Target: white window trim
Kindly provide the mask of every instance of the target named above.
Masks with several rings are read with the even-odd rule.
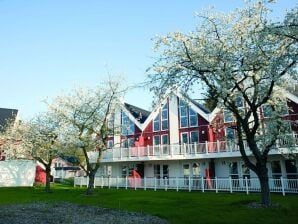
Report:
[[[159,112],[156,117],[155,117],[152,122],[153,124],[153,128],[152,126],[153,132],[160,132],[161,128],[161,124],[160,115]],[[158,116],[160,118],[158,119],[159,125],[159,129],[157,130],[154,129],[155,125],[154,127],[155,120]]]
[[[161,140],[160,138],[162,146],[163,144],[162,139],[163,141],[163,136],[167,136],[167,141],[168,139],[167,144],[167,145],[171,144],[169,142],[169,135],[168,134],[164,134],[162,135],[161,136]]]
[[[225,136],[227,139],[227,129],[233,129],[234,133],[234,141],[236,138],[236,133],[234,129],[230,127],[225,127],[224,131],[225,129]]]
[[[180,135],[180,139],[181,141],[180,140],[181,144],[189,144],[189,132],[182,132]],[[183,137],[182,136],[183,134],[187,134],[187,138],[188,142],[187,143],[183,143]]]
[[[188,106],[184,101],[179,98],[179,106],[178,104],[179,112],[179,127],[182,128],[187,128],[189,125],[189,111]],[[182,127],[181,122],[182,119],[180,118],[182,118],[181,113],[181,107],[182,109],[185,105],[186,111],[187,109],[186,114],[186,115],[182,117],[185,118],[186,116],[187,123],[185,127]],[[183,102],[184,106],[183,107],[181,106],[181,102]]]
[[[154,137],[159,137],[159,143],[162,143],[161,142],[161,136],[159,135],[154,135],[153,138],[153,146],[157,146],[155,143],[154,139],[156,138]],[[161,144],[157,144],[159,145]]]
[[[188,123],[189,127],[198,127],[198,122],[199,124],[198,119],[198,115],[194,110],[190,108],[190,105],[188,108]],[[195,125],[191,125],[190,118],[191,120],[190,110],[192,110],[194,112],[197,119],[197,121]]]
[[[195,144],[193,143],[191,143],[191,139],[192,133],[197,133],[198,135],[198,141],[196,142],[194,142],[198,144],[199,142],[199,138],[200,134],[199,136],[199,131],[191,131],[189,135],[189,140],[190,144]]]
[[[107,147],[109,148],[113,148],[114,146],[114,140],[108,140],[107,143]],[[109,143],[112,142],[112,147],[109,146]]]
[[[234,116],[232,112],[226,109],[225,108],[223,114],[224,112],[224,117],[223,115],[224,119],[224,123],[232,123],[236,121]],[[231,113],[232,119],[232,121],[227,121],[226,118],[225,114],[226,110],[228,113]]]
[[[169,122],[168,124],[169,118],[168,103],[168,102],[161,108],[160,117],[160,127],[161,131],[164,131],[169,129]],[[163,113],[163,111],[167,111],[167,117],[165,120],[162,115]],[[167,127],[165,130],[163,127],[163,121],[167,121]],[[162,109],[165,107],[166,105],[166,109]]]

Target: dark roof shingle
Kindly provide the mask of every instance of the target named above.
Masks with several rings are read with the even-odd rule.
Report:
[[[14,120],[16,118],[18,111],[19,110],[14,109],[0,108],[0,131],[3,131],[5,127],[10,120]]]
[[[125,108],[141,123],[144,123],[147,118],[150,114],[150,112],[146,110],[140,108],[127,103],[124,103]]]

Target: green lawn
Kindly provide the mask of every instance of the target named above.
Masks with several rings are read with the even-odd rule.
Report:
[[[138,191],[131,190],[101,189],[97,188],[93,196],[85,196],[85,188],[75,188],[56,184],[53,188],[54,192],[50,194],[44,193],[42,188],[37,187],[31,188],[0,188],[0,204],[6,204],[23,203],[39,201],[62,201],[106,207],[147,213],[167,219],[172,223],[246,223],[275,223],[298,223],[298,195],[288,195],[284,197],[280,195],[272,194],[272,201],[279,204],[280,208],[260,209],[249,208],[244,205],[251,201],[259,201],[259,194],[252,194],[248,195],[235,193],[204,193],[198,192],[152,191],[136,190]]]

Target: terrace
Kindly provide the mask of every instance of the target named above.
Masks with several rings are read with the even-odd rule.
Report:
[[[192,159],[215,158],[237,157],[241,156],[240,153],[238,144],[234,142],[230,141],[218,141],[214,142],[210,142],[187,144],[180,144],[160,145],[140,147],[120,148],[110,148],[103,152],[102,158],[102,162],[136,161],[164,160],[175,160]],[[279,140],[277,141],[275,149],[270,152],[270,154],[276,154],[293,152],[297,153],[298,139],[298,135],[294,134],[292,139],[286,138],[283,140]],[[97,158],[97,152],[89,152],[90,161],[95,161]],[[248,154],[250,153],[246,141],[245,144],[245,148]],[[293,145],[290,147],[288,146]]]

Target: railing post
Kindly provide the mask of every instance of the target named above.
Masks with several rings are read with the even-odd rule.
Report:
[[[77,186],[76,185],[76,177],[74,177],[74,183],[73,187]],[[54,178],[53,177],[53,179],[54,179]]]
[[[149,145],[147,145],[147,156],[149,156]]]
[[[230,175],[229,179],[230,189],[230,193],[234,192],[232,190],[232,179]]]
[[[217,141],[217,151],[219,154],[220,150],[220,143],[218,139]]]
[[[111,150],[112,158],[113,161],[114,157],[114,148],[113,147],[109,150]]]
[[[101,188],[103,188],[104,183],[104,179],[102,175],[101,180]]]
[[[82,182],[83,176],[81,176],[80,179],[80,187],[82,187]]]
[[[134,177],[133,181],[134,179],[134,188],[136,191],[136,178]]]
[[[285,191],[283,178],[282,176],[280,177],[282,190],[282,195],[285,196]]]
[[[178,193],[179,189],[179,180],[177,176],[176,178],[176,190]]]
[[[204,192],[204,177],[202,175],[201,180],[201,184],[202,192]]]
[[[163,151],[164,145],[159,145],[160,156],[163,156]]]
[[[189,175],[189,192],[191,192],[191,177]]]
[[[108,176],[108,186],[109,190],[111,187],[110,180],[110,176]]]
[[[218,181],[216,176],[215,178],[215,183],[216,193],[218,193]]]
[[[128,148],[128,157],[130,160],[131,155],[130,154],[130,148],[128,146],[127,150]]]
[[[173,144],[171,144],[170,147],[170,154],[172,158],[173,156]]]
[[[156,186],[157,188],[156,184],[157,185],[156,177],[154,177],[154,191],[156,191]]]
[[[247,196],[249,194],[248,187],[248,180],[247,176],[245,176],[245,179],[246,191]]]
[[[94,179],[93,188],[95,188],[96,178],[95,176]]]
[[[89,176],[87,176],[86,181],[86,187],[88,187],[89,180]]]
[[[122,148],[119,148],[120,152],[120,158],[122,161]]]
[[[128,177],[126,175],[126,179],[125,181],[126,183],[125,188],[127,191],[128,187]]]
[[[195,153],[193,154],[197,155],[198,143],[195,142],[194,145],[194,147]]]
[[[205,141],[205,153],[208,154],[209,153],[208,146],[208,141]]]
[[[119,189],[118,179],[118,175],[116,178],[116,188]]]
[[[167,178],[166,176],[164,180],[165,182],[165,191],[167,191]]]
[[[147,186],[145,185],[147,185],[146,181],[147,183],[146,178],[146,176],[144,176],[144,189],[146,192]]]

